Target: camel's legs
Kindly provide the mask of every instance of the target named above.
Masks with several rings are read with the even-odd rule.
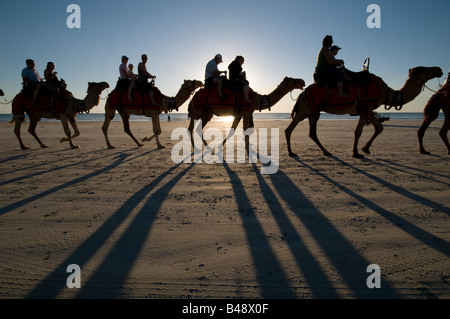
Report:
[[[193,147],[195,151],[194,135],[194,130],[195,122],[197,119],[193,116],[191,116],[189,125],[188,130],[190,134],[192,147]],[[202,127],[201,129],[203,133],[203,131],[203,129],[206,125],[211,119],[213,115],[211,114],[213,113],[208,113],[204,112],[206,113],[202,113],[200,120],[201,120]],[[203,140],[203,134],[202,135],[202,140],[205,145],[207,145],[206,141]]]
[[[301,115],[298,112],[289,125],[285,130],[285,133],[287,145],[289,156],[294,157],[295,157],[298,155],[292,152],[290,140],[291,140],[291,135],[296,126],[308,116],[306,115]]]
[[[73,138],[80,136],[80,132],[78,128],[76,118],[74,117],[69,117],[68,119],[71,125],[74,130],[74,134],[71,137],[71,139],[75,139]],[[69,140],[65,137],[61,139],[60,142],[61,143],[68,141]]]
[[[30,118],[30,123],[28,131],[37,141],[40,144],[41,148],[47,148],[48,146],[41,142],[41,141],[37,135],[35,131],[38,121],[39,120],[31,117]]]
[[[21,149],[24,150],[29,149],[29,147],[25,146],[21,138],[20,132],[21,124],[22,124],[20,120],[16,118],[15,121],[15,125],[14,132],[19,142]]]
[[[371,138],[362,149],[362,151],[368,154],[370,154],[370,148],[372,144],[376,137],[382,133],[383,129],[384,129],[382,124],[378,121],[376,117],[373,113],[374,112],[370,112],[370,114],[368,118],[369,122],[373,125],[375,130],[374,134]]]
[[[158,149],[162,149],[166,147],[159,142],[159,136],[162,132],[160,123],[159,116],[157,115],[153,116],[152,115],[152,120],[154,136],[156,137],[156,141]]]
[[[71,137],[71,131],[70,131],[68,118],[66,116],[62,116],[64,117],[61,117],[61,120],[63,127],[65,133],[69,142],[71,148],[74,149],[79,148],[79,146],[75,145],[72,140]]]
[[[240,115],[235,115],[234,118],[229,135],[226,136],[222,143],[224,145],[225,145],[227,140],[233,136],[236,129],[239,124],[241,119],[242,119],[242,114],[238,114]]]
[[[310,128],[309,136],[319,147],[322,151],[325,156],[331,156],[332,154],[326,150],[319,140],[317,136],[317,124],[320,117],[320,112],[315,112],[308,117]]]
[[[143,144],[142,144],[135,138],[130,129],[129,119],[131,115],[124,111],[118,111],[121,117],[123,122],[124,130],[133,140],[139,147],[143,146]]]
[[[445,118],[444,123],[439,133],[439,134],[447,147],[449,156],[450,154],[450,146],[447,134],[450,129],[450,108],[443,108],[444,114],[445,114]]]
[[[112,119],[114,118],[115,114],[115,109],[110,110],[109,111],[108,106],[106,106],[105,115],[105,119],[103,124],[102,129],[105,139],[108,149],[112,149],[116,148],[110,143],[108,136],[108,128]]]
[[[423,139],[425,132],[429,126],[432,122],[427,118],[425,118],[417,133],[418,134],[419,144],[419,149],[421,154],[425,154],[429,155],[430,153],[427,151],[425,149],[423,145]]]
[[[363,114],[361,114],[356,128],[354,134],[354,138],[353,155],[351,155],[355,158],[364,158],[364,156],[358,153],[358,143],[360,138],[362,134],[363,129],[367,122],[367,119],[365,115]]]
[[[253,114],[245,112],[243,115],[243,127],[244,133],[250,128],[253,123],[251,123],[252,115]],[[250,149],[249,148],[249,142],[250,136],[246,134],[245,135],[245,146],[247,154],[249,154]]]
[[[190,134],[192,147],[194,147],[194,145],[193,132],[195,123],[195,119],[192,115],[190,118],[190,124],[189,122],[188,130]]]

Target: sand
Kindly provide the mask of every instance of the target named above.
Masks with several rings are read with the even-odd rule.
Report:
[[[280,165],[277,174],[260,174],[261,163],[176,163],[171,160],[171,149],[179,142],[170,140],[172,130],[187,127],[187,122],[163,122],[161,141],[167,148],[159,150],[153,140],[138,148],[123,131],[120,122],[113,122],[109,131],[114,150],[106,149],[100,122],[79,122],[81,134],[75,141],[82,148],[74,150],[58,142],[64,133],[59,122],[41,122],[36,132],[49,147],[42,150],[27,131],[28,123],[22,129],[22,137],[31,150],[21,151],[10,123],[0,123],[0,298],[195,298],[315,298],[407,298],[411,299],[450,298],[450,157],[438,134],[442,121],[435,121],[425,135],[425,146],[433,155],[419,155],[417,136],[419,121],[389,121],[364,160],[351,158],[355,121],[319,121],[319,138],[333,155],[326,158],[309,138],[307,122],[300,124],[293,134],[293,149],[300,157],[287,157],[284,130],[288,121],[256,121],[256,128],[280,128]],[[151,135],[151,122],[132,122],[130,126],[138,139]],[[374,130],[366,126],[360,148]],[[210,125],[224,130],[229,124],[217,122]],[[79,265],[80,273],[66,270],[72,264]],[[67,277],[73,285],[80,279],[80,288],[68,288]],[[379,265],[379,273],[367,269],[369,265]],[[381,288],[369,288],[367,284],[376,284],[379,277]]]

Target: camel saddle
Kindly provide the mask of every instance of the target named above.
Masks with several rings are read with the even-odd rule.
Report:
[[[158,105],[151,104],[151,100],[148,92],[142,92],[141,90],[133,89],[132,93],[133,103],[128,100],[128,90],[114,89],[110,94],[108,99],[110,107],[114,108],[123,107],[141,109],[143,108],[148,109],[152,109],[159,110],[162,100],[162,95],[160,91],[157,87],[153,87],[154,98]]]
[[[228,88],[223,88],[224,95],[228,97],[221,101],[217,86],[209,88],[204,88],[197,91],[193,98],[194,105],[197,109],[201,110],[206,107],[215,108],[237,108],[249,111],[253,111],[253,105],[255,97],[255,94],[253,90],[249,89],[249,98],[252,102],[248,104],[245,100],[243,91],[236,92]]]
[[[58,96],[54,103],[52,107],[50,107],[50,95],[45,92],[40,93],[37,98],[35,104],[33,104],[33,99],[30,95],[23,91],[16,95],[12,103],[12,113],[15,115],[28,111],[38,113],[47,113],[60,114],[64,113],[66,108],[68,98],[72,95],[71,91],[63,90]]]
[[[309,86],[305,89],[305,93],[308,99],[309,104],[314,111],[319,111],[325,107],[342,108],[350,108],[354,106],[356,102],[369,106],[372,105],[376,105],[381,95],[382,89],[386,87],[386,85],[382,79],[365,71],[357,73],[352,72],[346,73],[354,80],[344,82],[344,91],[347,93],[348,97],[339,97],[338,88],[334,85],[325,85],[317,82]]]

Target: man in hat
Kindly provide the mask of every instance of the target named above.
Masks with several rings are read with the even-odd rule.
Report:
[[[221,54],[215,54],[217,55],[213,58],[215,59],[210,60],[206,66],[205,73],[205,87],[209,88],[215,85],[217,85],[219,93],[221,100],[227,99],[225,95],[224,97],[223,90],[223,79],[221,78],[221,74],[227,75],[227,71],[219,71],[218,68],[218,64],[223,63]]]

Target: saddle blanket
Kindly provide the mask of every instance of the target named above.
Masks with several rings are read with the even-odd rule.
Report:
[[[316,82],[305,89],[306,94],[310,105],[314,111],[320,110],[326,106],[336,108],[350,108],[354,106],[356,101],[361,104],[369,106],[373,105],[375,106],[381,96],[382,88],[387,86],[382,79],[372,74],[371,76],[370,82],[368,86],[357,85],[350,82],[344,82],[344,89],[348,96],[349,97],[339,97],[338,89],[330,86],[319,86]]]
[[[249,98],[252,102],[250,103],[246,102],[244,96],[244,92],[235,92],[229,89],[224,88],[224,94],[229,97],[221,101],[219,93],[217,86],[215,86],[211,88],[205,88],[201,89],[195,94],[193,99],[195,107],[200,110],[205,107],[218,108],[231,108],[238,107],[244,110],[252,111],[255,98],[255,94],[253,90],[249,89]]]
[[[67,102],[68,98],[72,96],[72,92],[66,90],[61,93],[55,102],[54,101],[53,107],[50,107],[50,97],[43,95],[39,95],[34,106],[32,97],[27,97],[25,93],[21,92],[14,97],[12,104],[12,114],[16,115],[21,113],[27,111],[38,113],[49,113],[60,114],[64,113],[67,106]]]
[[[158,88],[154,87],[153,89],[154,99],[157,105],[151,104],[151,100],[148,92],[143,93],[138,90],[134,89],[132,93],[132,97],[134,102],[128,101],[128,90],[113,90],[110,94],[108,98],[110,108],[111,107],[117,107],[124,106],[132,108],[139,108],[159,109],[162,101],[162,94]]]

